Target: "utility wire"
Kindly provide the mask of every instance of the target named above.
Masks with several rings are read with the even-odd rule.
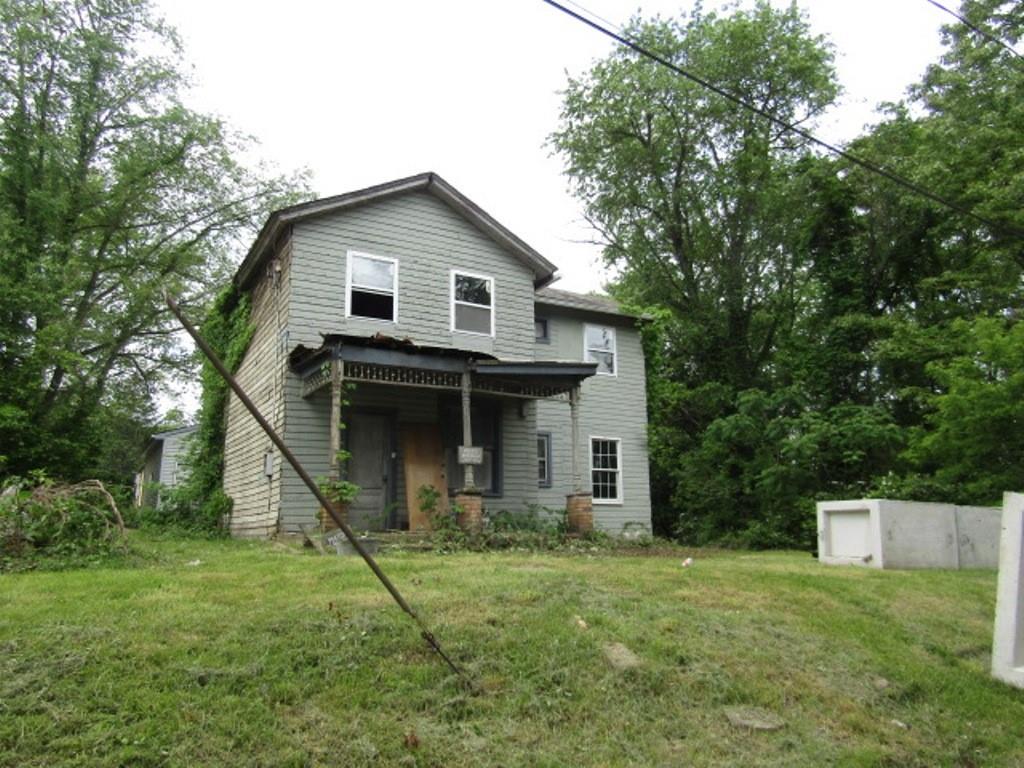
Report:
[[[997,222],[960,205],[910,180],[821,139],[794,124],[788,122],[685,69],[634,41],[576,12],[555,0],[542,1],[643,56],[671,70],[677,74],[715,93],[731,102],[768,120],[772,123],[870,172],[877,174],[902,187],[953,211],[969,217],[994,229],[1024,240],[1024,231],[1014,226]],[[572,2],[578,8],[582,8],[578,3]]]
[[[1024,55],[1017,52],[1014,48],[1004,41],[983,29],[975,25],[962,15],[961,15],[935,0],[925,0],[927,2],[957,19],[966,26],[989,41],[999,45],[1018,58],[1024,60]]]

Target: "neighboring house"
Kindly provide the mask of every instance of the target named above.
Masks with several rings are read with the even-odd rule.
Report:
[[[189,438],[197,431],[195,426],[184,427],[155,434],[151,437],[144,452],[143,467],[135,476],[135,506],[158,506],[160,498],[160,490],[172,488],[187,478],[187,469],[183,463],[188,447]]]
[[[424,484],[445,490],[441,502],[458,501],[468,525],[479,524],[479,511],[523,511],[530,505],[571,509],[586,528],[588,509],[597,528],[617,532],[650,528],[644,360],[635,317],[622,312],[612,300],[551,289],[556,267],[434,173],[429,173],[273,212],[233,279],[252,300],[253,338],[236,375],[240,383],[313,477],[346,477],[363,489],[348,511],[354,527],[416,529],[426,525],[416,494]],[[224,488],[234,503],[229,529],[238,536],[263,536],[316,524],[318,504],[233,394],[227,407]],[[344,467],[333,459],[342,446],[352,454]]]

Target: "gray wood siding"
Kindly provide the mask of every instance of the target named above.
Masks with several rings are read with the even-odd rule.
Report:
[[[483,501],[485,510],[498,511],[525,512],[528,505],[537,503],[537,466],[535,457],[536,407],[534,402],[506,398],[502,403],[502,493],[500,497],[485,497]]]
[[[266,537],[277,529],[281,481],[281,460],[269,439],[233,393],[229,395],[226,418],[224,491],[234,501],[230,524],[231,534],[244,537]],[[276,281],[270,276],[263,276],[252,292],[251,322],[256,329],[235,377],[274,429],[284,431],[283,387],[288,359],[280,339],[287,317],[290,288],[290,254],[287,243],[278,254],[283,269]],[[264,454],[274,450],[274,475],[269,479],[264,472]]]
[[[617,360],[617,377],[596,375],[583,382],[580,412],[580,463],[584,489],[590,488],[590,436],[620,438],[623,490],[622,504],[594,503],[595,526],[617,534],[626,526],[642,526],[650,530],[651,512],[646,424],[647,420],[644,359],[638,330],[629,325],[614,324],[605,319],[591,320],[585,314],[545,306],[538,314],[549,319],[550,344],[536,344],[536,359],[580,360],[583,356],[583,329],[585,324],[612,325],[616,328]],[[565,507],[565,496],[572,488],[570,411],[566,403],[540,400],[537,405],[537,430],[550,432],[552,436],[552,487],[539,489],[538,497],[542,505],[561,508]]]
[[[163,441],[161,460],[159,474],[161,484],[168,488],[172,488],[181,483],[188,477],[189,472],[188,467],[184,462],[189,446],[189,441],[195,432],[182,432],[184,433],[166,436]]]
[[[319,346],[323,333],[383,334],[409,338],[422,345],[470,349],[513,359],[530,359],[533,355],[533,277],[531,271],[434,196],[420,191],[294,224],[292,241],[294,250],[293,290],[289,322],[291,345]],[[345,317],[346,260],[349,249],[398,259],[398,323]],[[494,279],[495,338],[450,331],[450,269],[461,269],[488,275]]]

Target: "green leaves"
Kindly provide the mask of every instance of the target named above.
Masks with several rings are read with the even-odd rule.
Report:
[[[292,201],[301,189],[301,180],[251,171],[234,158],[247,144],[215,118],[191,111],[181,103],[182,76],[177,40],[142,0],[43,3],[35,0],[0,1],[0,296],[0,403],[10,403],[30,415],[31,431],[0,425],[0,442],[24,447],[8,456],[12,472],[45,465],[61,476],[80,476],[86,458],[104,439],[87,428],[93,414],[115,401],[147,420],[155,393],[171,379],[193,369],[160,296],[165,286],[177,294],[182,307],[202,310],[229,274],[232,252],[237,253],[270,209]]]
[[[914,104],[885,105],[880,123],[850,145],[851,152],[1000,224],[993,227],[938,205],[844,160],[816,156],[762,119],[651,61],[620,49],[567,86],[561,127],[551,139],[591,220],[607,240],[606,258],[619,269],[614,294],[655,319],[643,329],[651,413],[650,443],[656,527],[687,539],[767,546],[811,544],[813,500],[872,493],[983,504],[1024,485],[1024,440],[1019,440],[1023,332],[1017,329],[1024,292],[1024,196],[1024,69],[1008,51],[959,23],[944,30],[948,52],[911,92]],[[794,8],[780,12],[760,2],[752,10],[629,23],[629,35],[673,62],[788,122],[813,119],[836,95],[829,49]],[[1024,37],[1024,7],[1001,0],[966,0],[962,11],[974,24],[1011,43]]]

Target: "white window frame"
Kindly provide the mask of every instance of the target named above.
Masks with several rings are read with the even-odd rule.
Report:
[[[617,497],[613,499],[600,499],[592,495],[592,504],[616,505],[624,503],[624,465],[622,451],[622,440],[618,437],[595,435],[590,435],[588,439],[589,469],[591,491],[593,495],[593,471],[600,471],[608,472],[613,470],[594,467],[594,440],[610,441],[616,443],[617,467],[617,480],[616,485]]]
[[[540,479],[538,471],[538,488],[551,488],[553,485],[553,474],[552,470],[553,456],[553,439],[552,432],[544,430],[536,431],[537,440],[545,440],[545,455],[543,458],[546,471],[546,478]],[[541,458],[538,454],[538,470]]]
[[[461,269],[450,269],[450,332],[494,338],[495,334],[496,310],[496,287],[494,278],[488,275],[466,271]],[[485,305],[455,300],[455,281],[456,275],[489,281],[491,303],[489,308],[491,313],[490,333],[458,329],[455,324],[456,320],[455,310],[457,304],[475,307],[484,307]]]
[[[345,317],[374,322],[397,324],[399,317],[399,261],[396,257],[383,256],[349,249],[346,260],[346,282]],[[352,314],[352,288],[374,292],[378,290],[369,287],[353,286],[352,279],[352,270],[354,257],[362,258],[375,261],[391,263],[394,267],[393,274],[392,294],[393,298],[393,316],[391,320]]]
[[[585,323],[583,329],[583,362],[597,362],[588,358],[588,354],[591,350],[587,345],[587,331],[591,328],[611,330],[612,347],[610,351],[613,357],[613,371],[610,373],[598,369],[595,374],[603,376],[617,377],[619,370],[619,360],[617,352],[617,330],[614,326]],[[606,350],[598,350],[596,351],[606,352]]]

